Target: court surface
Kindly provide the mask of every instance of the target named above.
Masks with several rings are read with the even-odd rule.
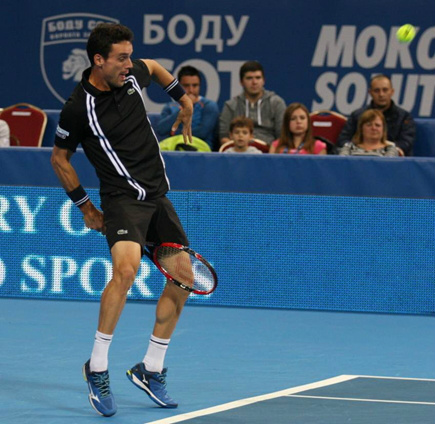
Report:
[[[367,423],[374,424],[394,423],[401,424],[420,423],[433,423],[435,416],[435,380],[390,378],[367,376],[354,376],[344,375],[318,382],[274,393],[233,402],[215,407],[176,416],[154,422],[155,424],[186,423],[267,423],[272,420],[274,424],[298,422],[309,424],[326,423],[342,423],[349,422],[361,424]]]
[[[435,424],[435,317],[212,307],[186,306],[165,360],[168,367],[168,392],[181,404],[177,410],[160,409],[126,379],[125,371],[143,358],[154,319],[155,304],[138,302],[127,304],[112,343],[109,364],[112,388],[118,404],[118,412],[114,417],[104,418],[97,415],[88,403],[86,385],[81,375],[81,368],[91,351],[98,314],[98,303],[87,302],[4,299],[0,300],[0,423],[10,424],[95,423],[104,421],[122,424],[165,423],[269,423],[333,424],[348,423]]]

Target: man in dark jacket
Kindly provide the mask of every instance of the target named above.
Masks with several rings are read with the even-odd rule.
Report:
[[[369,92],[372,98],[371,102],[368,106],[358,109],[351,114],[338,139],[337,145],[341,147],[347,142],[351,140],[356,131],[358,119],[365,110],[373,108],[381,110],[385,117],[387,124],[387,136],[388,140],[394,142],[398,148],[402,151],[405,156],[412,156],[413,149],[416,133],[415,123],[410,113],[396,105],[392,99],[394,92],[390,78],[383,74],[374,76],[371,80]]]

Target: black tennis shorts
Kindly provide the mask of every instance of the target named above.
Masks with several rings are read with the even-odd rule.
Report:
[[[176,212],[170,200],[165,196],[152,200],[140,201],[123,194],[103,195],[101,205],[104,215],[104,220],[106,228],[106,237],[110,250],[117,241],[133,241],[139,243],[143,249],[146,242],[160,244],[158,243],[169,242],[177,243],[188,246],[189,242]]]

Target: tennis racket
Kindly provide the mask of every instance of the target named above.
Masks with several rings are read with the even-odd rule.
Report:
[[[188,247],[174,243],[164,243],[157,245],[149,244],[145,246],[144,252],[148,258],[150,258],[162,274],[169,280],[181,288],[191,293],[202,295],[207,295],[213,292],[217,286],[217,276],[215,271],[211,265],[199,254]]]

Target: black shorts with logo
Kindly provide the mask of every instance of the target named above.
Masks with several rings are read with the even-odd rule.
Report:
[[[169,242],[177,243],[188,246],[189,242],[177,214],[170,200],[165,196],[152,200],[140,201],[123,194],[117,194],[110,195],[103,195],[101,205],[104,215],[104,220],[106,228],[106,237],[110,250],[117,241],[133,241],[139,243],[143,249],[146,242],[160,244],[158,243]]]

